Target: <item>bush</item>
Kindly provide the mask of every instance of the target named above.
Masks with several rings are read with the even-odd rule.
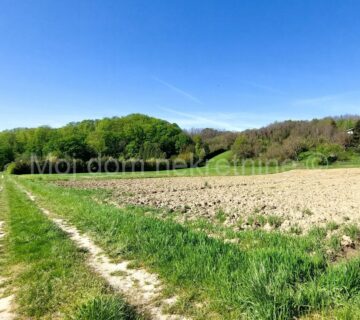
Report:
[[[322,156],[322,159],[320,164],[324,165],[333,163],[337,161],[344,161],[349,159],[348,155],[345,150],[345,148],[337,144],[323,144],[318,146],[316,150],[318,154]]]
[[[118,297],[108,296],[102,296],[89,301],[80,306],[77,311],[73,319],[80,320],[130,320],[141,319],[136,314],[133,309],[128,306],[123,300]]]
[[[14,170],[16,166],[17,165],[13,162],[5,166],[5,169],[6,173],[10,174],[14,174]]]
[[[196,156],[194,152],[188,151],[184,151],[177,156],[173,156],[171,159],[172,161],[176,161],[176,160],[180,162],[182,161],[189,164],[192,163],[196,163],[199,159],[200,158]]]
[[[190,166],[196,165],[196,158],[188,156],[183,158],[177,157],[170,159],[155,159],[143,160],[137,159],[119,160],[111,157],[93,158],[86,162],[79,159],[58,159],[54,158],[47,160],[18,160],[7,166],[7,173],[19,175],[24,174],[45,174],[68,173],[86,173],[109,172],[128,172],[151,171],[168,170],[173,169],[186,168]]]
[[[54,159],[50,160],[18,160],[14,162],[7,166],[7,173],[19,175],[24,174],[40,174],[59,173],[63,173],[86,172],[86,166],[84,161],[77,159],[66,160],[64,159]]]
[[[360,119],[356,124],[353,130],[353,134],[351,139],[350,146],[356,150],[358,152],[360,152]]]
[[[263,157],[268,160],[271,159],[280,161],[291,160],[298,160],[300,154],[308,150],[308,146],[306,142],[300,137],[289,137],[281,143],[273,143],[269,145]]]

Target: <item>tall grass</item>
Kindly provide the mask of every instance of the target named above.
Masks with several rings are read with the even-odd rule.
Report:
[[[114,258],[136,259],[138,263],[158,273],[171,290],[176,290],[188,298],[190,302],[183,311],[197,316],[200,312],[208,318],[235,319],[243,318],[252,319],[289,319],[315,313],[330,314],[343,310],[343,306],[350,305],[360,297],[360,260],[356,259],[335,265],[327,261],[319,240],[324,234],[318,231],[308,236],[295,236],[249,231],[242,233],[239,237],[239,245],[228,244],[170,221],[163,221],[150,216],[145,216],[142,208],[120,209],[107,205],[101,205],[91,200],[92,191],[67,189],[51,185],[26,181],[22,182],[35,193],[43,204],[58,214],[64,216],[79,228],[87,232]],[[356,319],[359,314],[354,308],[354,312],[347,316]],[[206,301],[199,307],[198,301]]]
[[[81,315],[88,310],[95,314],[102,314],[104,309],[101,303],[92,304],[92,301],[105,301],[107,305],[111,305],[115,307],[106,311],[106,317],[97,317],[97,319],[138,319],[134,311],[126,305],[120,297],[113,293],[111,289],[85,265],[86,253],[76,247],[71,241],[66,234],[50,221],[27,199],[25,195],[14,187],[12,183],[7,183],[6,192],[1,194],[0,210],[5,213],[8,225],[7,246],[7,260],[3,267],[11,271],[16,294],[16,302],[19,307],[17,311],[19,315],[25,318],[48,319],[59,318],[84,319]],[[96,319],[90,317],[86,319]]]

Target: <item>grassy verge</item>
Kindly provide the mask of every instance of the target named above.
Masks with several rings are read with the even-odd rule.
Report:
[[[212,219],[199,217],[195,219],[190,214],[179,211],[174,211],[162,208],[157,208],[146,206],[127,205],[123,207],[128,211],[139,211],[148,216],[181,224],[195,231],[200,231],[205,233],[211,237],[224,240],[226,242],[236,244],[244,250],[252,250],[255,248],[272,248],[276,249],[280,244],[282,247],[287,246],[289,250],[295,249],[299,249],[305,252],[316,252],[324,256],[331,261],[337,261],[348,256],[354,257],[360,254],[355,248],[360,246],[360,230],[358,226],[345,222],[341,224],[330,222],[323,226],[314,226],[309,230],[304,232],[300,226],[296,225],[292,226],[289,230],[280,232],[280,227],[283,221],[281,217],[273,215],[255,214],[246,218],[246,229],[243,229],[243,219],[239,219],[239,222],[234,226],[224,224],[227,215],[220,209]],[[112,196],[110,190],[99,189],[91,191],[93,199],[104,204],[111,203]],[[341,245],[343,237],[350,238],[351,244],[345,245]],[[265,228],[265,224],[269,226],[272,232]]]
[[[89,270],[85,263],[86,253],[79,249],[68,239],[67,235],[58,228],[44,216],[39,211],[11,182],[7,182],[5,191],[1,193],[0,210],[7,220],[7,237],[6,241],[7,253],[7,258],[2,267],[12,273],[13,285],[16,289],[16,302],[18,306],[19,318],[54,319],[139,319],[133,310],[102,281],[99,277]]]
[[[4,292],[0,292],[0,298],[2,298],[8,295],[9,293],[7,289],[8,285],[7,281],[3,280],[4,278],[5,280],[8,275],[8,271],[6,267],[7,256],[6,243],[5,245],[6,240],[3,236],[0,239],[0,278],[2,278],[0,281],[0,289]],[[0,173],[0,222],[4,222],[7,216],[8,210],[6,200],[4,193],[4,181],[1,177],[2,177],[1,171]],[[2,229],[6,231],[6,225],[2,224]]]
[[[43,205],[68,219],[80,229],[87,232],[115,259],[127,258],[135,260],[137,264],[142,265],[159,274],[170,290],[177,292],[181,298],[176,307],[176,312],[191,313],[195,318],[226,319],[291,319],[295,317],[318,314],[326,316],[335,316],[339,319],[358,319],[360,315],[359,307],[360,297],[360,259],[355,259],[335,264],[329,262],[318,239],[322,233],[303,236],[296,236],[247,231],[242,234],[238,245],[226,243],[218,239],[209,238],[205,233],[182,226],[170,220],[161,220],[144,214],[144,209],[135,207],[120,209],[107,205],[98,204],[91,199],[92,191],[68,189],[37,182],[21,181],[38,196]]]

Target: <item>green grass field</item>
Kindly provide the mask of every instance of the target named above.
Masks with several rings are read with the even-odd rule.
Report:
[[[117,179],[140,178],[173,177],[204,176],[223,176],[246,175],[251,175],[272,174],[284,172],[297,169],[325,169],[348,168],[360,167],[360,156],[353,156],[347,161],[339,161],[327,166],[320,166],[306,160],[300,161],[296,161],[277,165],[271,162],[269,165],[261,164],[249,160],[242,164],[235,165],[230,162],[232,155],[231,151],[227,151],[214,157],[208,161],[206,165],[199,167],[171,170],[155,171],[133,172],[105,173],[100,172],[96,173],[54,174],[22,175],[21,178],[26,179],[36,179],[50,181],[58,180],[81,179]]]
[[[120,296],[113,292],[105,282],[85,265],[86,253],[76,248],[68,237],[40,212],[38,208],[26,198],[25,194],[17,189],[13,183],[6,179],[5,188],[0,194],[0,219],[6,222],[7,235],[4,241],[4,247],[1,253],[0,272],[9,279],[10,285],[16,296],[16,313],[19,319],[91,319],[95,320],[116,319],[140,319],[132,308],[128,306]]]
[[[15,186],[12,181],[16,180],[35,195],[39,204],[65,219],[92,238],[115,261],[126,259],[133,261],[133,268],[144,268],[158,275],[165,285],[163,297],[171,297],[175,292],[179,300],[167,311],[190,316],[195,319],[280,319],[311,318],[358,319],[360,315],[360,258],[332,261],[326,253],[327,248],[337,242],[331,244],[326,236],[327,229],[315,228],[307,234],[300,236],[275,231],[269,232],[253,230],[235,232],[219,226],[198,222],[181,225],[170,219],[159,219],[155,208],[150,216],[147,208],[135,207],[118,208],[97,201],[105,196],[104,191],[67,189],[44,181],[35,181],[8,177],[6,181],[6,190],[2,197],[2,205],[7,208],[6,219],[9,226],[7,268],[25,264],[25,269],[16,274],[13,285],[19,289],[17,296],[21,314],[45,318],[56,310],[64,315],[74,310],[88,310],[80,306],[105,296],[113,302],[118,301],[100,279],[84,267],[85,253],[77,251],[68,238],[35,208]],[[227,238],[238,239],[238,244],[225,243],[222,237],[208,237],[209,229],[213,232],[217,230]],[[352,236],[357,238],[359,234],[358,228],[353,228]]]

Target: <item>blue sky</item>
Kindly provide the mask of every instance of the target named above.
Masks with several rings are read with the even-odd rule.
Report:
[[[183,1],[137,0],[102,1],[0,0],[0,129],[42,125],[60,126],[72,121],[122,115],[137,112],[164,118],[185,128],[198,127],[212,127],[236,130],[262,126],[276,120],[293,119],[307,119],[332,115],[360,113],[360,1],[338,0],[262,0]]]

